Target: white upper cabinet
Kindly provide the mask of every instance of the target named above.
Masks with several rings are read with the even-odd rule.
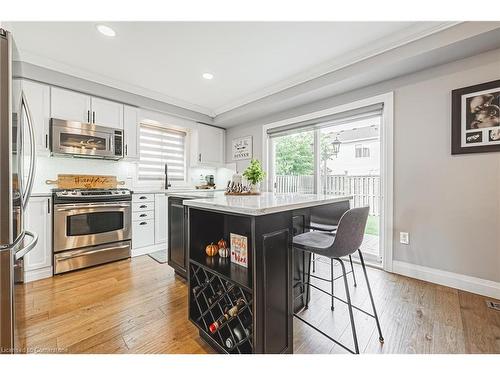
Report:
[[[114,128],[123,129],[123,104],[107,100],[68,90],[55,87],[51,87],[51,104],[50,108],[51,117],[65,120],[76,121],[86,123],[93,123],[97,125],[110,127]]]
[[[224,163],[225,130],[206,125],[198,124],[197,129],[192,132],[191,147],[191,165],[219,165]]]
[[[123,110],[124,112],[124,105],[120,103],[115,102],[99,98],[92,97],[91,100],[92,119],[91,122],[97,125],[106,126],[121,129],[123,129],[124,117]]]
[[[87,95],[72,91],[53,87],[51,87],[51,117],[65,120],[76,121],[86,123],[91,123],[91,97]]]
[[[14,99],[15,111],[18,112],[18,107],[20,103],[20,94],[21,86],[27,100],[27,103],[30,111],[34,129],[35,137],[35,145],[38,154],[44,155],[48,155],[50,151],[49,142],[50,116],[50,88],[49,86],[26,80],[14,80],[13,87],[13,97]]]
[[[139,158],[139,133],[138,112],[138,108],[133,107],[125,105],[124,108],[124,155],[125,159],[135,160]]]

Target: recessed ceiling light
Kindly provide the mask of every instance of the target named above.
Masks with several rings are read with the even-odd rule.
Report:
[[[207,80],[212,80],[214,77],[214,75],[210,73],[203,73],[202,77]]]
[[[100,24],[96,26],[97,30],[102,34],[109,37],[113,37],[117,34],[116,33],[111,27],[104,25]]]

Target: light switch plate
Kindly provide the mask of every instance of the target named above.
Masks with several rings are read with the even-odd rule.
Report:
[[[407,232],[400,232],[400,243],[403,244],[408,245],[409,243],[409,233]]]

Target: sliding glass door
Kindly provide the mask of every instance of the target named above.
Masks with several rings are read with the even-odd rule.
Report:
[[[273,139],[273,149],[274,153],[273,157],[274,183],[274,188],[276,192],[283,193],[314,193],[314,180],[315,176],[314,171],[314,155],[313,151],[314,143],[314,131],[302,131],[280,136]]]
[[[381,190],[380,167],[380,137],[381,115],[372,118],[352,121],[343,124],[324,127],[320,129],[321,152],[320,157],[320,192],[324,194],[333,194],[352,195],[351,207],[370,206],[370,211],[363,244],[361,249],[364,253],[373,255],[377,260],[380,256],[379,246],[380,226]]]
[[[361,250],[373,261],[381,261],[380,249],[381,217],[382,198],[381,191],[381,144],[382,108],[374,106],[330,118],[321,119],[305,124],[290,125],[283,129],[274,129],[268,131],[269,151],[269,171],[275,193],[312,193],[352,195],[351,207],[370,206],[370,212],[363,245]]]

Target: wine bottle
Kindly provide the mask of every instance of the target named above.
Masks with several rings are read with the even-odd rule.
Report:
[[[196,297],[194,298],[198,297],[201,292],[207,288],[210,284],[210,280],[208,279],[206,279],[204,283],[200,285],[195,286],[192,290],[193,294]]]
[[[219,286],[213,295],[208,298],[208,303],[211,305],[224,294],[224,291],[221,286]]]
[[[230,328],[233,334],[234,338],[233,340],[233,337],[228,337],[225,341],[225,346],[230,350],[232,350],[236,344],[237,344],[243,340],[247,337],[251,335],[251,325],[246,328],[242,328],[239,324],[233,328]]]
[[[209,329],[211,333],[215,333],[222,324],[229,320],[230,316],[228,314],[224,314],[214,322],[210,324]]]
[[[227,312],[230,317],[232,317],[236,316],[241,309],[245,305],[245,301],[241,298],[239,299],[238,299],[235,305],[228,310],[228,312]]]
[[[235,344],[232,338],[230,337],[229,337],[225,340],[225,344],[226,348],[230,349],[231,350],[233,349]]]
[[[244,339],[248,336],[249,336],[251,332],[249,328],[243,328],[239,325],[238,325],[233,329],[233,333],[238,342],[243,340]]]

